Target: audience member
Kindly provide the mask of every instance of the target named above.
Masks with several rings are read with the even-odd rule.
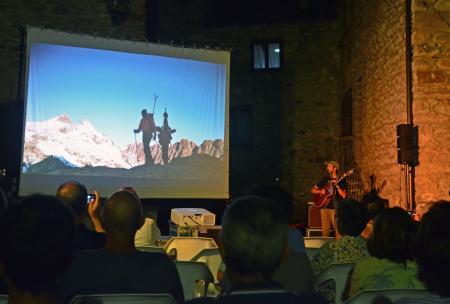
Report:
[[[362,202],[366,206],[368,214],[368,221],[361,235],[363,238],[368,239],[372,233],[375,220],[376,216],[383,210],[389,206],[389,201],[378,196],[369,195],[365,195],[367,196],[363,197]]]
[[[265,183],[256,185],[250,189],[247,193],[249,195],[255,195],[267,198],[272,200],[277,203],[284,212],[288,220],[289,224],[292,224],[293,218],[294,206],[293,202],[294,202],[293,196],[278,183]],[[299,230],[288,226],[288,244],[291,250],[298,252],[306,252],[303,236]]]
[[[98,231],[102,231],[100,221],[97,215],[97,211],[100,205],[100,198],[97,192],[96,194],[96,198],[88,203],[87,192],[86,187],[81,183],[74,181],[69,181],[59,186],[56,195],[56,197],[60,199],[74,211],[76,218],[76,231],[74,245],[74,249],[78,250],[81,249],[93,249],[104,248],[106,239],[105,234],[101,232],[93,231],[87,228],[85,224],[86,219],[85,219],[87,211],[88,211],[94,225]],[[87,210],[88,207],[91,210]]]
[[[184,303],[183,291],[176,267],[167,255],[159,253],[136,251],[134,240],[136,231],[143,225],[143,213],[140,201],[134,194],[128,191],[118,191],[107,200],[103,210],[102,224],[106,232],[106,245],[105,249],[82,251],[75,253],[72,267],[63,277],[59,286],[59,291],[62,297],[66,301],[78,294],[103,293],[170,293],[178,303]]]
[[[418,267],[418,277],[424,284],[427,290],[434,293],[425,297],[419,297],[400,300],[398,304],[439,304],[450,303],[450,227],[449,223],[450,215],[450,201],[437,201],[422,218],[419,225],[416,256]]]
[[[194,303],[231,303],[235,304],[244,303],[256,303],[260,304],[269,303],[324,303],[324,299],[318,295],[312,294],[305,294],[295,295],[283,289],[281,284],[271,281],[272,274],[280,264],[287,242],[287,226],[288,222],[285,215],[278,205],[272,201],[258,196],[246,196],[233,201],[225,212],[222,223],[221,239],[223,243],[224,257],[227,268],[226,272],[230,279],[232,286],[230,290],[216,298],[199,298],[189,302]]]
[[[75,222],[73,214],[70,209],[57,199],[53,197],[40,195],[33,195],[26,198],[21,202],[10,206],[0,219],[0,277],[2,272],[5,279],[9,294],[9,303],[58,303],[54,291],[56,281],[64,271],[70,267],[72,256],[72,244],[75,227]]]
[[[303,236],[299,230],[288,227],[288,234],[287,245],[282,260],[281,265],[276,269],[272,278],[275,281],[280,282],[287,291],[294,292],[302,292],[312,290],[314,281],[314,277],[312,271],[310,261],[306,253]],[[292,219],[293,209],[293,199],[292,195],[278,184],[259,184],[250,189],[247,194],[250,195],[256,195],[270,199],[277,203],[285,214],[289,221]],[[222,262],[218,275],[222,291],[227,291],[230,287],[230,281],[227,275],[224,275],[225,270],[225,266]]]
[[[337,228],[342,237],[341,239],[331,241],[323,245],[313,257],[311,264],[313,271],[316,276],[324,271],[334,263],[352,263],[368,255],[367,251],[366,242],[360,235],[367,222],[367,217],[362,204],[355,200],[347,199],[340,202],[337,207]]]
[[[135,239],[135,246],[137,247],[152,246],[156,246],[156,241],[160,238],[161,234],[160,230],[156,224],[155,220],[148,216],[144,217],[144,223],[140,229],[136,232]],[[133,188],[128,186],[129,187],[124,187],[119,190],[129,191],[135,195],[139,198],[136,192]]]
[[[409,288],[424,289],[423,285],[417,278],[417,268],[416,264],[413,260],[414,256],[416,235],[416,226],[413,220],[406,211],[398,207],[386,209],[381,212],[376,219],[373,232],[367,242],[367,247],[368,251],[371,256],[363,258],[357,261],[350,279],[350,283],[349,296],[352,297],[361,290],[372,289],[394,289]]]

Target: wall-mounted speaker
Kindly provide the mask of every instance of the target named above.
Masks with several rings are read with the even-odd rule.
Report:
[[[397,148],[398,164],[408,164],[411,166],[417,166],[419,163],[419,157],[418,130],[418,126],[414,126],[413,124],[401,124],[397,126]]]

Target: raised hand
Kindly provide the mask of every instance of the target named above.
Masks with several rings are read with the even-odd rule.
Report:
[[[88,212],[95,229],[95,231],[100,232],[105,232],[101,224],[99,213],[100,213],[100,196],[98,192],[94,190],[95,198],[96,199],[93,199],[89,202],[88,207]]]

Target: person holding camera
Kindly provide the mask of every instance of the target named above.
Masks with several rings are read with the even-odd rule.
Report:
[[[86,187],[82,184],[76,181],[70,181],[60,185],[57,191],[56,196],[73,210],[76,218],[76,230],[73,249],[75,250],[88,249],[97,249],[105,247],[106,237],[98,215],[98,211],[100,207],[100,195],[95,190],[93,197],[88,197],[88,193]],[[89,229],[85,224],[90,221],[91,221],[95,231]]]

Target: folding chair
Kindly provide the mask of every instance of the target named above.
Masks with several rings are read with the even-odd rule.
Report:
[[[0,295],[0,304],[7,304],[8,302],[8,295]]]
[[[131,304],[178,304],[170,294],[122,294],[101,294],[83,295],[79,295],[73,298],[68,304],[120,304],[124,303]]]
[[[202,262],[206,264],[209,268],[214,277],[214,280],[217,281],[217,273],[219,269],[222,259],[219,248],[205,248],[192,258],[191,261]]]
[[[175,264],[178,271],[183,288],[185,300],[191,299],[194,297],[195,285],[196,280],[204,280],[205,284],[205,293],[207,288],[210,283],[214,283],[214,278],[211,272],[206,264],[201,262],[183,261],[175,261]]]
[[[426,290],[422,289],[391,289],[383,290],[372,289],[368,290],[362,290],[343,303],[348,304],[361,304],[372,303],[375,299],[379,300],[383,299],[387,302],[386,300],[389,300],[393,303],[401,299],[405,298],[409,298],[416,299],[421,298],[425,299],[431,297],[432,293]],[[426,303],[426,301],[423,302]]]
[[[202,250],[206,248],[218,248],[217,244],[212,238],[192,237],[173,237],[165,244],[164,249],[170,256],[172,252],[176,252],[176,260],[186,261],[190,261],[195,256]]]
[[[338,304],[342,303],[341,296],[346,286],[349,274],[353,267],[354,267],[355,263],[343,263],[341,264],[331,264],[331,266],[318,276],[314,285],[314,289],[319,292],[323,286],[329,282],[334,282],[335,286],[335,296],[334,303]]]
[[[140,246],[136,247],[137,250],[147,252],[157,252],[161,253],[166,254],[166,252],[162,247],[152,246]]]

